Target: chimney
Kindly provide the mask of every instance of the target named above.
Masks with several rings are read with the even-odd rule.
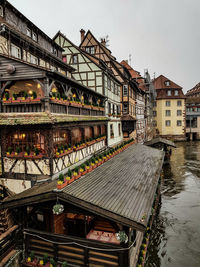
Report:
[[[105,46],[106,48],[106,42],[105,38],[102,38],[101,40],[101,44]]]
[[[81,35],[81,43],[83,41],[85,34],[85,30],[81,29],[80,31]]]

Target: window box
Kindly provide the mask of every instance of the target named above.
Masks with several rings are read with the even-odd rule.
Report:
[[[77,102],[74,102],[70,101],[70,105],[76,107],[82,107],[82,104]]]
[[[3,101],[3,103],[11,103],[12,101],[12,99],[10,97],[7,101],[6,98],[4,98]]]
[[[87,145],[83,144],[75,149],[77,150],[77,151],[82,149],[86,147],[86,146]]]
[[[86,109],[91,109],[92,107],[90,105],[84,104],[81,106]]]
[[[97,110],[98,112],[99,108],[98,106],[92,106],[93,111],[94,110]]]
[[[95,144],[93,143],[96,143],[96,140],[93,140],[88,142],[87,143],[88,146]]]
[[[21,102],[20,98],[16,98],[18,99],[12,99],[12,103],[20,103]]]
[[[105,110],[104,107],[99,107],[99,111],[104,111]]]
[[[24,103],[30,102],[30,98],[26,98],[22,97],[21,102],[26,102]]]
[[[35,98],[35,99],[31,97],[30,102],[40,102],[41,99],[39,98]]]

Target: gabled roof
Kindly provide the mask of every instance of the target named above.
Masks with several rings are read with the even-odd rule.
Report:
[[[136,229],[141,231],[145,231],[151,213],[158,182],[162,168],[164,153],[165,152],[142,145],[138,144],[130,147],[94,170],[64,188],[63,190],[59,191],[56,188],[56,182],[54,181],[49,184],[38,185],[4,201],[0,207],[0,209],[5,208],[12,208],[45,202],[58,198],[68,203],[79,207],[122,224]]]
[[[107,55],[111,55],[111,50],[108,49],[108,48],[101,44],[102,43],[98,41],[95,37],[90,30],[88,30],[84,37],[79,46],[81,48],[82,45],[85,40],[90,33],[92,37],[96,42],[102,49]],[[113,55],[112,57],[114,58]]]
[[[161,75],[159,76],[153,80],[154,86],[156,90],[159,89],[182,89],[182,87],[178,85],[163,75]],[[168,81],[170,82],[170,84],[168,87],[165,82]]]
[[[110,76],[111,74],[112,76],[116,81],[120,83],[116,78],[112,72],[104,62],[100,59],[91,54],[88,53],[84,50],[77,46],[63,34],[62,34],[59,30],[53,38],[55,40],[59,35],[61,36],[73,46],[82,54],[86,57],[94,64],[99,68],[104,71],[105,71],[109,72]]]

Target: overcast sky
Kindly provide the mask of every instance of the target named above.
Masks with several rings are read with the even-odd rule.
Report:
[[[109,48],[118,61],[129,58],[129,54],[131,54],[131,63],[132,67],[144,74],[144,69],[148,69],[152,77],[162,74],[182,86],[185,92],[193,87],[200,81],[200,70],[199,66],[200,62],[200,0],[72,0],[74,1],[66,0],[8,0],[12,4],[35,24],[51,37],[55,35],[58,30],[65,34],[69,39],[77,45],[80,45],[80,28],[86,30],[90,29],[97,39],[109,35]]]

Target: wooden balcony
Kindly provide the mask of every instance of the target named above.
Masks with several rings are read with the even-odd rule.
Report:
[[[5,113],[17,113],[38,112],[43,112],[49,109],[51,113],[63,114],[78,115],[99,116],[104,116],[105,111],[103,107],[99,107],[87,105],[76,103],[71,103],[68,101],[56,101],[51,99],[45,103],[45,99],[40,99],[32,100],[29,99],[25,100],[13,100],[3,101],[2,104],[2,112]],[[48,106],[49,103],[49,108]]]
[[[26,262],[27,257],[31,254],[29,253],[33,251],[38,259],[42,259],[45,253],[59,263],[67,262],[69,266],[79,267],[84,266],[91,266],[95,267],[100,266],[127,266],[128,256],[127,250],[116,251],[121,248],[120,245],[110,244],[105,243],[78,237],[61,235],[30,229],[25,229],[24,233],[25,255],[24,266],[28,266]]]

